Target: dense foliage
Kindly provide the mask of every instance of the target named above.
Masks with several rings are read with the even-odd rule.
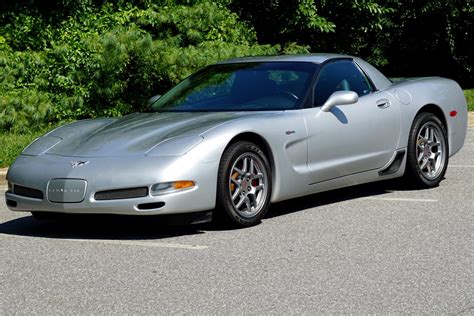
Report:
[[[474,87],[474,0],[408,0],[404,1],[392,0],[340,0],[336,1],[320,0],[231,0],[230,7],[255,27],[259,42],[270,43],[284,43],[290,40],[309,47],[311,51],[326,51],[344,53],[361,56],[380,67],[390,76],[425,76],[434,75],[450,77],[457,80],[465,87]]]
[[[142,110],[150,96],[162,93],[195,70],[213,62],[236,56],[327,51],[347,53],[364,57],[394,76],[442,75],[456,79],[466,87],[473,87],[473,6],[470,1],[456,0],[439,1],[349,0],[334,1],[292,0],[258,0],[252,1],[230,0],[135,0],[131,1],[81,0],[18,0],[0,2],[0,131],[21,132],[40,129],[66,120],[123,114]]]
[[[238,19],[237,15],[220,5],[205,1],[190,5],[133,5],[129,3],[106,3],[102,5],[85,4],[71,7],[73,1],[60,1],[45,12],[39,5],[22,6],[5,12],[1,17],[2,24],[0,54],[0,130],[21,132],[39,128],[44,124],[73,119],[102,116],[118,115],[141,110],[151,95],[160,94],[197,69],[214,62],[236,56],[271,54],[278,54],[281,50],[279,46],[257,45],[254,29]],[[53,8],[62,8],[56,15]],[[36,4],[35,0],[27,3]]]

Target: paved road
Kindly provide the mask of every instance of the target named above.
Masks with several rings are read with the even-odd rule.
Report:
[[[460,153],[452,158],[446,178],[438,188],[420,191],[406,190],[394,183],[379,183],[310,196],[275,205],[261,225],[252,228],[232,231],[215,229],[210,226],[186,227],[162,227],[155,221],[125,218],[57,223],[37,223],[27,214],[8,212],[0,198],[0,314],[27,313],[107,314],[112,313],[146,314],[157,313],[302,313],[306,312],[357,313],[396,312],[474,314],[473,243],[474,129],[470,129],[466,145]]]

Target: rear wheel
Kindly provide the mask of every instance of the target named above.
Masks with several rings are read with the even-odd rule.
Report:
[[[271,169],[267,158],[261,149],[256,145],[252,143],[244,141],[239,141],[229,146],[225,151],[222,157],[219,168],[217,187],[217,208],[214,215],[217,220],[223,221],[237,227],[246,227],[258,224],[268,209],[271,195],[272,185]]]
[[[428,188],[437,186],[443,178],[447,168],[449,157],[449,153],[446,129],[441,121],[434,115],[430,113],[421,113],[415,117],[409,136],[406,172],[406,179],[412,184],[418,187]]]

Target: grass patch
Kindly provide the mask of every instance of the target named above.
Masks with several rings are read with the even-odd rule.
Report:
[[[12,163],[15,158],[19,155],[24,148],[36,138],[45,133],[42,131],[40,132],[25,134],[20,134],[8,133],[0,134],[0,168],[7,167]]]
[[[474,89],[466,89],[468,90],[464,90],[464,94],[467,100],[468,107],[468,111],[474,111]]]

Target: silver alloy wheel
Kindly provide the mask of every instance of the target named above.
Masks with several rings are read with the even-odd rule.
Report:
[[[446,148],[445,139],[442,131],[438,125],[431,122],[426,122],[419,130],[417,138],[416,154],[418,166],[424,177],[430,180],[437,178],[442,172],[444,168],[446,157]]]
[[[248,218],[252,217],[259,213],[264,206],[268,192],[267,183],[268,185],[268,176],[262,160],[256,155],[247,151],[238,157],[233,164],[230,170],[228,187],[232,203],[236,211],[242,216]]]

